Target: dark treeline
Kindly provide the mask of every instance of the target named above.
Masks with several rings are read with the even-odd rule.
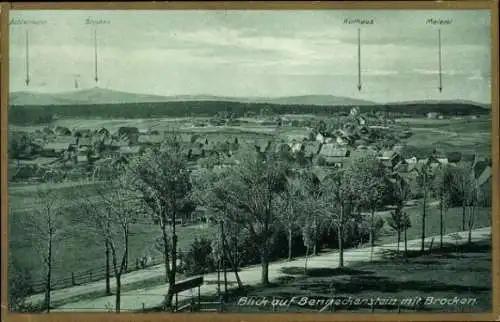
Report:
[[[241,117],[250,114],[260,114],[264,111],[265,115],[286,114],[311,114],[327,116],[341,113],[348,113],[353,106],[288,105],[261,103],[248,103],[213,101],[184,101],[180,102],[140,103],[113,104],[75,105],[20,106],[12,105],[9,109],[9,121],[13,124],[38,124],[49,123],[57,117],[72,117],[131,118],[172,117],[209,117],[221,112],[228,112],[237,117]],[[360,111],[364,113],[376,112],[391,113],[403,116],[423,116],[430,112],[440,113],[446,115],[480,115],[489,114],[490,110],[476,105],[457,103],[412,103],[399,105],[379,105],[359,106]]]

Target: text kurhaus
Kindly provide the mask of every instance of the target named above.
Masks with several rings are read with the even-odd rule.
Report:
[[[343,22],[345,24],[357,24],[366,25],[370,25],[374,24],[374,19],[361,19],[357,18],[355,19],[351,19],[345,18]]]

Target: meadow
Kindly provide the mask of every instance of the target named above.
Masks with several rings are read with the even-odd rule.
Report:
[[[433,148],[447,152],[459,152],[469,154],[477,153],[481,156],[486,157],[490,157],[492,152],[491,147],[492,137],[491,118],[483,118],[475,120],[465,119],[435,120],[422,119],[409,119],[408,125],[413,134],[410,138],[404,141],[409,145],[422,148]]]

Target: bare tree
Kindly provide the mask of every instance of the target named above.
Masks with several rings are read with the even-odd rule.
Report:
[[[262,271],[261,284],[269,284],[268,270],[269,264],[269,256],[271,248],[271,242],[276,231],[276,225],[279,223],[278,218],[274,212],[274,201],[281,192],[285,189],[288,164],[271,155],[261,155],[253,153],[246,156],[241,164],[231,168],[223,186],[221,186],[219,192],[223,200],[240,210],[240,216],[232,217],[231,220],[238,221],[248,230],[260,252]]]
[[[157,223],[161,231],[161,240],[160,244],[164,258],[166,279],[169,286],[165,299],[165,309],[172,309],[173,292],[177,273],[178,247],[177,221],[188,216],[194,209],[191,196],[191,187],[190,172],[187,165],[187,153],[179,137],[175,133],[171,133],[166,136],[161,147],[148,150],[134,159],[127,165],[131,186],[145,205],[149,208],[153,221]]]
[[[401,233],[404,232],[406,237],[406,230],[409,228],[409,219],[406,212],[404,212],[404,208],[407,201],[410,195],[410,190],[409,186],[402,177],[396,176],[394,183],[393,194],[393,198],[395,205],[395,210],[391,212],[391,217],[387,218],[387,222],[390,227],[397,233],[397,250],[399,253],[401,237]],[[406,238],[405,239],[405,246],[406,244]],[[406,247],[405,252],[406,254]]]
[[[350,166],[351,172],[353,176],[353,184],[355,189],[359,192],[357,195],[361,205],[363,205],[370,210],[370,231],[369,238],[371,251],[370,252],[370,262],[372,259],[375,240],[375,223],[374,216],[375,212],[380,205],[387,190],[386,175],[385,167],[379,160],[372,156],[365,156],[354,160]]]
[[[304,218],[304,212],[307,211],[306,206],[308,195],[307,184],[303,178],[300,177],[288,180],[285,190],[280,194],[276,200],[277,213],[282,224],[287,232],[288,244],[288,261],[292,261],[292,244],[294,231]],[[306,226],[308,227],[307,231],[309,231],[309,226],[313,223],[308,222]],[[311,246],[315,245],[316,242],[312,242]],[[316,239],[311,240],[315,241]]]
[[[112,269],[116,284],[115,295],[115,309],[116,313],[120,313],[121,309],[121,277],[126,272],[129,249],[129,241],[131,225],[137,221],[138,214],[137,209],[137,204],[134,200],[134,196],[130,192],[127,187],[127,183],[128,179],[126,173],[116,179],[112,180],[98,188],[96,192],[98,197],[97,199],[89,195],[81,195],[79,201],[80,207],[88,214],[98,231],[102,234],[106,248],[106,256],[110,255]],[[110,292],[109,282],[107,282],[107,292]],[[110,266],[107,262],[107,270]],[[110,260],[107,256],[106,261]]]
[[[40,255],[45,269],[45,294],[44,307],[47,312],[50,312],[51,306],[52,274],[57,247],[57,236],[63,222],[61,217],[63,209],[60,204],[61,194],[56,190],[52,190],[45,185],[38,188],[36,193],[34,214],[31,216],[26,216],[21,219],[29,232],[30,230],[31,235],[37,239],[33,244],[37,251]]]
[[[426,221],[428,202],[429,194],[431,186],[433,179],[433,175],[432,170],[430,164],[430,159],[425,163],[419,163],[411,170],[417,172],[417,181],[419,185],[423,190],[422,209],[421,234],[421,250],[422,254],[425,251]]]
[[[206,209],[209,216],[206,218],[208,223],[213,223],[217,225],[218,238],[213,241],[213,249],[215,258],[217,262],[221,261],[223,257],[230,265],[235,275],[239,288],[244,287],[238,273],[239,262],[238,241],[241,234],[242,226],[241,228],[238,221],[228,219],[238,217],[239,210],[228,203],[225,199],[225,178],[228,173],[221,169],[217,170],[213,169],[209,170],[204,170],[197,176],[193,179],[194,187],[192,196],[195,201]]]
[[[439,200],[440,216],[440,247],[443,248],[443,236],[445,232],[444,225],[444,215],[448,208],[450,200],[451,194],[451,190],[453,183],[453,176],[448,165],[442,163],[437,170],[433,179],[432,186],[432,190],[434,194]]]
[[[328,176],[322,183],[322,205],[326,215],[330,217],[331,222],[337,231],[339,254],[339,262],[338,266],[341,268],[344,267],[344,246],[345,232],[354,218],[351,214],[354,207],[356,192],[352,180],[353,175],[349,168],[344,169],[339,169]]]
[[[461,205],[462,209],[462,230],[465,231],[466,227],[466,212],[468,204],[468,200],[470,197],[470,193],[471,183],[469,179],[471,171],[474,171],[467,165],[460,164],[453,169],[453,178],[452,176],[453,187],[460,198]]]
[[[469,208],[469,218],[467,222],[468,236],[468,243],[472,243],[472,229],[473,229],[476,212],[476,208],[481,198],[482,198],[481,191],[478,186],[478,182],[475,176],[473,167],[468,167],[464,166],[456,169],[454,179],[454,183],[460,193],[462,200],[462,204],[464,208],[467,207]]]
[[[74,190],[74,193],[71,198],[75,206],[75,210],[83,212],[84,216],[81,217],[88,219],[89,228],[90,227],[94,228],[91,230],[96,236],[94,237],[101,239],[104,246],[105,264],[105,292],[107,295],[111,295],[111,288],[110,284],[111,274],[111,269],[110,262],[111,258],[110,253],[108,237],[103,233],[98,221],[95,218],[101,216],[102,208],[102,200],[97,200],[96,196],[91,194],[89,191],[81,190]],[[99,218],[101,221],[103,218]]]

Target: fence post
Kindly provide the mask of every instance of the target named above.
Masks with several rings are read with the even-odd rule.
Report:
[[[371,303],[371,312],[373,313],[375,310],[375,306],[373,300]]]
[[[398,305],[398,313],[401,313],[401,302],[399,302]]]
[[[219,301],[219,307],[220,305],[219,309],[219,313],[220,311],[222,314],[223,310],[223,300],[221,295],[219,298],[220,303]]]
[[[71,272],[71,277],[72,285],[75,286],[76,284],[75,279],[74,272]]]
[[[142,302],[142,310],[144,313],[145,309],[145,304],[146,303]]]

